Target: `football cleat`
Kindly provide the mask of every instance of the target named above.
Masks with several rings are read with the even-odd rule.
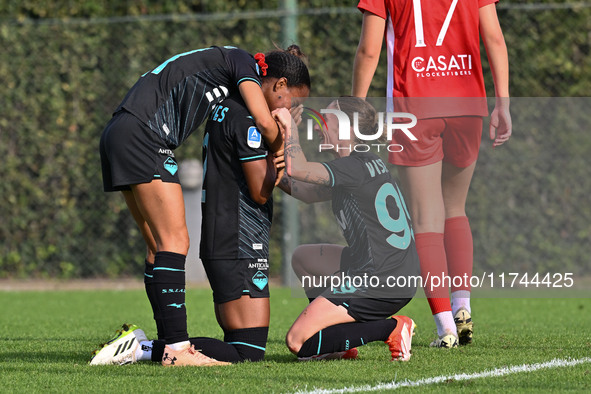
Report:
[[[396,328],[391,333],[385,342],[389,347],[392,357],[392,361],[396,360],[399,361],[408,361],[411,356],[411,344],[416,326],[415,322],[411,318],[404,316],[392,316],[397,322]]]
[[[123,324],[122,329],[116,331],[116,335],[99,349],[95,350],[90,361],[90,365],[121,365],[130,364],[136,362],[136,351],[141,342],[148,340],[144,332],[135,325]]]
[[[458,346],[458,338],[456,335],[452,334],[448,334],[437,338],[430,344],[430,347],[445,348],[457,348]]]
[[[182,350],[174,350],[166,344],[164,351],[162,362],[162,366],[216,366],[231,365],[231,363],[218,361],[203,354],[199,351],[195,350],[194,345],[192,345]]]
[[[464,345],[472,343],[473,329],[473,324],[470,313],[465,308],[461,308],[455,313],[454,319],[457,329],[458,335],[459,345]]]
[[[353,360],[358,358],[358,352],[357,348],[353,348],[346,351],[335,352],[322,354],[306,357],[298,357],[298,361],[310,361],[331,360]]]

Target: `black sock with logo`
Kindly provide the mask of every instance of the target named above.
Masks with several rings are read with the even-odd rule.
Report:
[[[155,315],[160,317],[161,327],[158,327],[159,335],[167,344],[175,343],[188,340],[186,308],[185,303],[185,266],[186,256],[184,255],[171,252],[157,252],[153,269],[153,280]]]
[[[156,293],[155,288],[153,282],[153,272],[154,264],[149,263],[146,259],[145,263],[144,280],[145,290],[152,308],[153,314],[154,319],[156,324],[157,330],[158,339],[162,338],[163,333],[161,317],[158,310],[156,302]]]
[[[344,323],[330,326],[318,332],[305,341],[297,355],[299,357],[308,357],[323,354],[344,351],[375,341],[386,341],[398,322],[394,319],[385,319],[376,321]]]

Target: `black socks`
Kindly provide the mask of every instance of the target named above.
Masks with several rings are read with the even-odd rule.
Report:
[[[246,361],[262,361],[264,358],[268,332],[268,327],[256,327],[229,331],[225,333],[225,342],[212,338],[202,337],[190,338],[190,343],[196,347],[194,348],[207,356],[217,360],[235,363]],[[153,341],[152,361],[161,361],[163,354],[165,345],[164,341]]]
[[[151,290],[148,294],[153,308],[158,331],[158,337],[169,344],[188,340],[186,308],[185,305],[185,266],[186,256],[180,254],[169,252],[157,252],[153,269],[153,276],[151,285],[149,286]],[[150,292],[154,299],[150,299]]]
[[[397,322],[394,318],[374,321],[345,323],[330,326],[318,332],[308,339],[302,346],[297,355],[299,357],[308,357],[316,355],[344,351],[378,340],[385,341],[396,327]]]
[[[156,303],[156,292],[153,283],[153,272],[154,264],[150,264],[146,259],[145,263],[144,280],[145,290],[149,300],[151,306],[153,311],[153,317],[156,323],[158,339],[163,339],[163,334],[162,319],[159,313]]]
[[[269,327],[256,327],[234,330],[225,332],[224,341],[228,344],[232,345],[237,351],[240,356],[242,361],[262,361],[265,354]]]

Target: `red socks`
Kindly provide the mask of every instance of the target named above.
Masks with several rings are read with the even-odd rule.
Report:
[[[444,236],[445,252],[447,257],[449,274],[451,278],[462,278],[461,285],[456,287],[452,280],[452,291],[465,290],[470,291],[470,277],[472,276],[473,260],[473,242],[471,230],[467,216],[459,216],[450,218],[445,221],[445,231]],[[459,284],[460,281],[456,279],[455,284]]]
[[[469,281],[472,274],[473,258],[473,244],[471,230],[467,216],[451,217],[445,221],[445,234],[437,233],[420,233],[415,235],[415,242],[420,262],[424,289],[433,315],[451,310],[449,291],[450,283],[453,291],[462,290],[470,290]],[[454,283],[461,286],[453,286]]]
[[[425,294],[428,299],[431,310],[433,315],[446,311],[451,311],[451,306],[449,296],[449,286],[443,286],[443,278],[447,276],[447,261],[445,251],[443,234],[439,233],[420,233],[415,235],[415,242],[419,258]]]

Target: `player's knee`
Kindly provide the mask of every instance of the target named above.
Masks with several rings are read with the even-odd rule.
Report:
[[[426,233],[428,232],[443,233],[444,229],[444,217],[438,218],[434,218],[417,216],[416,223],[413,217],[413,228],[415,231],[415,233]]]
[[[161,239],[158,245],[158,251],[167,251],[176,253],[184,255],[187,255],[190,245],[190,241],[189,236],[187,231],[179,231],[179,232],[171,234]]]
[[[182,248],[184,252],[183,254],[187,255],[190,245],[190,239],[187,228],[186,231],[181,232],[179,236],[179,248]]]
[[[305,266],[305,262],[303,258],[302,257],[302,250],[303,252],[302,246],[298,246],[294,251],[292,256],[291,263],[292,267],[298,278],[300,278],[305,274],[306,274]]]
[[[301,348],[303,344],[303,341],[295,335],[295,333],[290,329],[286,335],[285,341],[287,346],[291,353],[295,354],[297,355]]]

